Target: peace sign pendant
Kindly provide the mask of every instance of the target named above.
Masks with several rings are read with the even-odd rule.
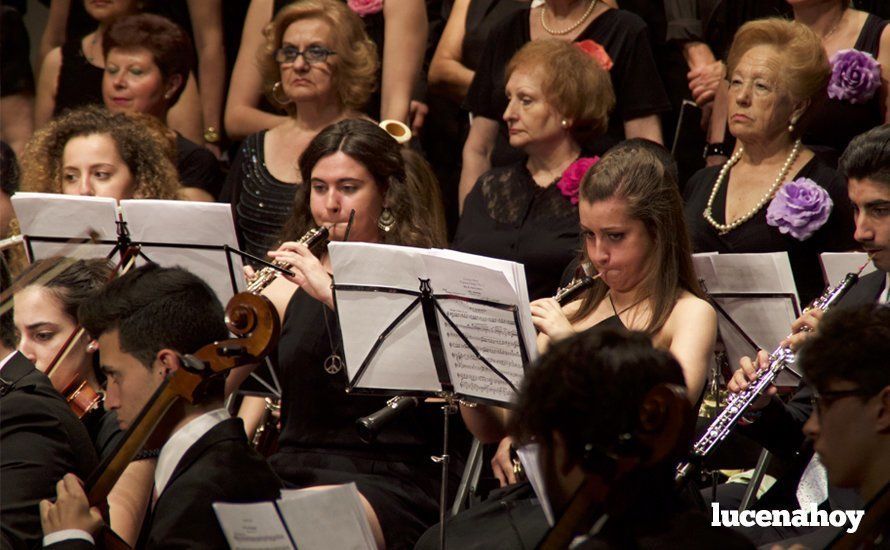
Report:
[[[343,362],[340,356],[334,353],[328,356],[324,363],[324,370],[329,374],[333,375],[338,373],[342,370]]]

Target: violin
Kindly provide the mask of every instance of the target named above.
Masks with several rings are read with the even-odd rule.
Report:
[[[228,302],[225,313],[226,325],[235,337],[206,345],[194,353],[180,356],[182,367],[174,371],[164,380],[134,421],[112,453],[102,461],[86,481],[85,488],[90,506],[96,506],[103,510],[107,509],[107,496],[127,466],[153,436],[172,426],[177,419],[171,417],[175,405],[184,401],[193,404],[201,403],[205,399],[207,385],[230,369],[257,363],[275,347],[279,336],[279,318],[273,305],[266,297],[244,292],[236,295]],[[107,528],[103,536],[106,544],[119,545],[123,542]]]

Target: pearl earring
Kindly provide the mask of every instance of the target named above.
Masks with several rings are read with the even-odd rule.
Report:
[[[568,120],[564,118],[564,119],[561,120],[561,124],[562,128],[567,129],[569,125],[568,122]]]

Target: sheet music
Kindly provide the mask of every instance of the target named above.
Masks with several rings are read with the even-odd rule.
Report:
[[[868,256],[865,252],[848,252],[842,253],[832,252],[820,253],[820,261],[822,266],[824,279],[827,286],[836,286],[845,278],[848,273],[856,273],[862,265],[866,263]],[[873,263],[868,263],[860,275],[860,277],[877,270]]]
[[[497,269],[490,269],[491,259],[461,254],[459,259],[436,250],[362,243],[331,243],[329,248],[336,286],[337,314],[341,324],[347,373],[353,386],[364,389],[375,388],[391,392],[400,391],[438,392],[442,389],[431,350],[422,310],[419,303],[383,341],[360,378],[355,380],[361,365],[386,328],[418,298],[414,295],[346,289],[345,285],[397,288],[419,293],[421,279],[430,279],[433,295],[446,294],[495,302],[518,308],[521,324],[532,326],[528,304],[516,290],[520,280],[525,291],[524,275],[515,275],[516,263],[498,261]],[[462,322],[468,338],[517,388],[522,378],[523,369],[514,313],[460,300],[442,298],[437,304],[460,326]],[[474,356],[459,337],[441,317],[439,326],[451,382],[461,395],[509,403],[514,393],[511,387]],[[529,355],[534,358],[534,339],[532,335]]]
[[[71,195],[18,192],[11,199],[14,211],[19,222],[22,235],[30,237],[87,238],[93,230],[99,240],[112,242],[109,244],[90,244],[77,247],[79,258],[104,258],[111,252],[117,239],[116,216],[116,202],[114,198],[86,197]],[[35,240],[30,243],[34,255],[28,259],[34,261],[60,254],[72,255],[73,246],[65,242],[40,242]]]
[[[538,443],[530,443],[516,450],[518,456],[527,477],[541,505],[548,523],[551,527],[555,525],[555,519],[551,503],[547,494],[544,479],[539,460],[540,446]]]
[[[286,529],[280,519],[274,503],[270,502],[248,503],[222,503],[218,502],[211,504],[228,543],[232,550],[291,550],[295,548]]]
[[[277,501],[277,505],[283,519],[299,550],[326,550],[331,549],[354,550],[376,550],[376,544],[355,483],[334,486],[286,491],[282,491],[282,498]]]
[[[214,291],[224,306],[234,294],[225,251],[220,249],[208,250],[197,248],[202,245],[238,247],[230,204],[186,201],[137,199],[139,200],[121,200],[120,205],[133,242],[160,243],[171,245],[185,245],[181,248],[144,245],[141,250],[149,259],[165,267],[179,266],[202,278]],[[233,254],[231,258],[237,290],[244,290],[241,256]],[[136,265],[141,265],[146,262],[140,258]]]
[[[754,357],[758,348],[772,352],[791,331],[791,323],[799,316],[799,307],[790,297],[776,296],[763,296],[763,294],[788,294],[798,300],[787,252],[763,254],[695,254],[694,266],[699,277],[716,303],[722,307],[737,326],[718,311],[718,328],[726,349],[730,366],[734,370],[739,368],[739,361],[743,356]],[[800,377],[792,366],[790,372],[781,372],[776,382],[779,386],[797,386]],[[720,294],[751,294],[751,297],[727,297]],[[756,345],[752,346],[740,332],[739,327]]]
[[[523,364],[513,312],[455,299],[440,299],[438,303],[446,314],[485,359],[518,389],[524,374]],[[451,381],[457,394],[504,402],[514,401],[516,391],[478,358],[445,319],[439,315],[439,326],[448,364]],[[453,261],[443,257],[430,256],[425,259],[427,272],[436,274],[433,291],[435,295],[446,294],[484,300],[519,307],[516,293],[502,272],[475,265],[464,264],[459,271],[452,270]]]

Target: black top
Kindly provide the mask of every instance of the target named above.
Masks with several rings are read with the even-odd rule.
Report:
[[[563,270],[573,259],[579,246],[578,209],[561,192],[555,182],[544,189],[537,185],[522,161],[505,167],[495,168],[482,175],[468,195],[452,246],[455,250],[524,263],[530,300],[553,296],[558,288]]]
[[[278,236],[284,224],[292,212],[297,185],[279,180],[270,174],[264,163],[264,138],[266,130],[246,137],[232,163],[223,189],[220,194],[221,200],[231,202],[237,235],[242,249],[258,257],[265,258],[268,251],[276,247]]]
[[[177,167],[182,185],[186,187],[193,187],[205,190],[215,198],[219,196],[223,185],[224,175],[216,158],[211,152],[177,133],[176,145],[177,149]]]
[[[883,123],[880,87],[871,99],[863,103],[854,104],[846,100],[833,99],[828,97],[827,89],[822,90],[814,98],[801,123],[804,130],[802,141],[831,164],[836,164],[840,155],[854,137]],[[880,43],[880,36],[888,22],[874,15],[869,14],[854,47],[857,50],[868,53],[877,59]]]
[[[29,39],[27,31],[22,19],[22,15],[18,10],[8,6],[0,6],[0,51],[4,52],[0,60],[0,97],[16,94],[33,94],[35,90],[33,72],[28,58],[29,46]]]
[[[85,426],[95,447],[100,460],[106,459],[114,450],[123,437],[124,431],[120,429],[115,411],[106,411],[101,403],[99,408],[87,414],[81,419]]]
[[[575,41],[593,40],[603,46],[613,61],[610,74],[617,101],[616,106],[610,116],[607,135],[581,145],[597,154],[603,154],[610,146],[624,138],[623,122],[669,110],[670,104],[662,83],[657,76],[658,71],[651,49],[645,23],[638,16],[623,10],[610,9],[589,23]],[[506,124],[501,120],[506,107],[504,71],[508,62],[517,51],[530,40],[529,8],[515,12],[490,32],[466,100],[468,109],[475,115],[498,121],[500,130],[491,159],[492,166],[502,166],[516,161],[522,154],[509,146]]]
[[[299,487],[355,482],[360,492],[372,505],[382,526],[388,548],[412,548],[420,534],[436,520],[441,470],[429,457],[436,454],[441,447],[441,411],[424,405],[404,413],[385,425],[373,443],[361,442],[356,427],[356,420],[384,408],[387,398],[346,394],[347,374],[345,368],[330,375],[324,366],[333,346],[340,349],[336,314],[301,290],[297,290],[288,304],[278,348],[279,377],[282,387],[281,431],[278,452],[269,459],[274,470],[288,485]],[[454,459],[450,473],[450,489],[456,488],[462,465]],[[457,429],[452,435],[461,434],[459,421],[452,427]],[[452,440],[459,453],[463,444]]]
[[[796,175],[787,179],[809,178],[827,190],[834,204],[830,217],[825,224],[806,240],[800,241],[789,235],[780,233],[779,229],[766,223],[767,204],[753,217],[728,233],[721,236],[704,218],[703,214],[719,170],[719,166],[709,167],[698,171],[687,184],[684,210],[694,252],[745,253],[761,253],[787,251],[800,299],[805,305],[821,293],[824,287],[819,254],[823,252],[854,250],[856,244],[852,237],[854,227],[852,209],[847,195],[843,178],[818,158],[814,157]],[[725,211],[727,182],[723,182],[716,196],[712,207],[713,218],[719,223],[725,223]]]
[[[57,116],[67,110],[89,105],[103,105],[102,82],[104,69],[91,64],[84,56],[81,44],[81,37],[75,37],[67,40],[63,45],[61,51],[62,60],[58,80],[58,85],[53,117]]]
[[[480,65],[481,57],[489,35],[496,26],[516,12],[527,8],[526,3],[513,0],[471,0],[467,12],[464,38],[462,42],[461,57],[461,63],[472,71],[476,71]]]

